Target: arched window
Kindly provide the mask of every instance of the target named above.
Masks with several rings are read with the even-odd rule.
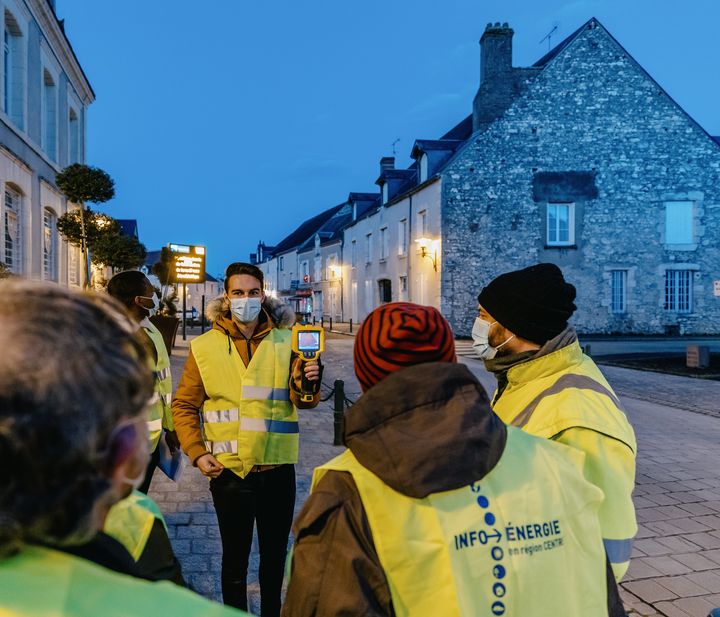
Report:
[[[19,191],[9,185],[6,185],[3,205],[2,210],[2,256],[4,262],[11,272],[18,274],[22,273],[23,266],[22,261],[22,196]]]
[[[57,161],[57,90],[55,81],[49,71],[46,68],[43,72],[43,130],[42,134],[43,144],[43,148],[51,160]]]
[[[24,129],[25,76],[25,56],[23,42],[23,34],[13,14],[6,9],[4,13],[3,82],[3,106],[4,110],[18,128]]]
[[[77,113],[74,108],[70,108],[69,115],[69,125],[68,123],[69,131],[69,163],[71,164],[79,162],[79,143],[80,139],[79,132],[79,122]]]
[[[57,217],[53,210],[45,208],[43,212],[43,277],[45,280],[58,281],[57,270],[57,248],[58,244],[57,235]]]

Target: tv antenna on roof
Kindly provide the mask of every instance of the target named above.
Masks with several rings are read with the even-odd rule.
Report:
[[[396,144],[401,141],[400,138],[397,138],[396,140],[392,142],[392,153],[394,157],[396,154]]]
[[[548,51],[550,51],[551,47],[551,41],[552,37],[556,34],[559,25],[555,24],[548,34],[538,43],[542,44],[546,39],[548,43]]]

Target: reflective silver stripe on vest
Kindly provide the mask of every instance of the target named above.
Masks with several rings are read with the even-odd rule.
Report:
[[[203,411],[203,418],[205,423],[237,422],[239,418],[239,412],[237,408],[226,410]]]
[[[617,407],[622,410],[619,399],[608,389],[600,383],[588,376],[571,374],[567,374],[562,376],[551,386],[539,394],[512,420],[511,425],[521,428],[527,424],[536,408],[545,397],[551,396],[559,393],[566,389],[572,388],[590,390],[608,396]]]
[[[155,419],[157,420],[147,421],[147,427],[149,431],[158,431],[162,430],[162,419]]]
[[[237,454],[238,450],[238,445],[236,439],[231,441],[226,441],[216,442],[208,441],[204,443],[206,443],[206,447],[213,455],[218,454],[228,453]]]
[[[287,421],[271,420],[259,418],[250,418],[242,417],[240,423],[240,430],[256,432],[268,432],[290,434],[294,434],[299,433],[299,426],[297,421]]]
[[[164,401],[166,406],[170,406],[171,404],[172,395],[169,392],[168,394],[162,395],[162,397]]]
[[[260,386],[243,386],[242,391],[243,398],[248,399],[263,400],[286,401],[290,400],[290,392],[288,388],[276,388]]]
[[[603,541],[608,558],[611,563],[623,563],[630,560],[633,546],[633,538],[628,539],[619,540],[611,539],[603,539]]]
[[[168,377],[170,376],[170,368],[168,367],[156,372],[155,370],[154,375],[157,380],[162,381]]]

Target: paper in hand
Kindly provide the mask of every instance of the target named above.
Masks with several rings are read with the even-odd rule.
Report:
[[[158,444],[159,452],[158,466],[167,477],[176,482],[179,482],[187,460],[187,458],[179,448],[172,454],[163,436]]]

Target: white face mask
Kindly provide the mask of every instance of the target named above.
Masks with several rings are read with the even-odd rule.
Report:
[[[489,337],[490,327],[498,322],[490,323],[478,317],[475,321],[472,330],[473,348],[480,359],[486,360],[493,359],[496,355],[498,350],[515,338],[514,334],[505,341],[496,347],[489,345]]]
[[[159,307],[159,302],[156,295],[151,296],[153,297],[139,296],[137,297],[144,300],[152,300],[153,304],[152,309],[145,306],[141,305],[140,306],[149,312],[149,316],[155,315],[157,310]]]
[[[261,298],[232,298],[230,301],[230,309],[233,316],[241,323],[248,323],[253,321],[259,315],[261,308]]]

